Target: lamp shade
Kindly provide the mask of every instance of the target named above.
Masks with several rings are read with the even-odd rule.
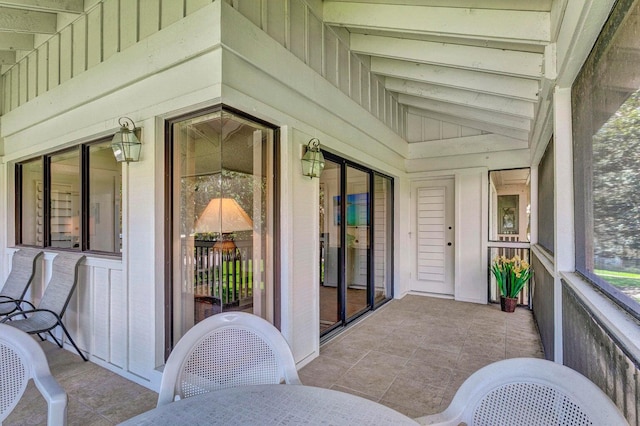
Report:
[[[215,198],[210,200],[207,206],[197,220],[195,228],[195,233],[208,233],[213,232],[228,233],[252,230],[253,226],[252,220],[242,208],[234,199],[228,198]]]

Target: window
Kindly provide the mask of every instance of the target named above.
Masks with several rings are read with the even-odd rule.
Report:
[[[19,163],[16,167],[16,189],[17,219],[16,240],[17,244],[45,247],[114,253],[121,253],[121,165],[117,163],[112,153],[109,139],[86,144],[63,151],[53,153]]]
[[[490,211],[489,236],[490,241],[521,242],[530,242],[530,169],[517,169],[493,171],[489,173],[489,201]]]
[[[572,90],[576,232],[576,268],[631,313],[640,318],[640,200],[637,195],[640,179],[640,77],[640,39],[636,36],[640,28],[638,19],[626,19],[640,14],[640,1],[624,1],[617,4],[578,77]]]
[[[554,252],[554,194],[554,142],[552,138],[548,144],[539,164],[538,169],[538,243],[550,253]]]
[[[198,322],[214,314],[227,311],[242,311],[249,312],[277,323],[274,299],[274,195],[273,168],[275,129],[234,111],[217,108],[177,119],[168,123],[167,158],[167,215],[166,246],[168,259],[172,259],[171,269],[167,274],[166,295],[172,306],[171,324],[167,328],[167,353],[185,332]]]

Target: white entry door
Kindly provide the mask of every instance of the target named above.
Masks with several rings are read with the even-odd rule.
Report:
[[[411,290],[421,292],[443,295],[454,295],[454,179],[447,179],[420,181],[413,182],[411,191],[412,209],[412,243],[414,250],[413,270],[411,276]]]

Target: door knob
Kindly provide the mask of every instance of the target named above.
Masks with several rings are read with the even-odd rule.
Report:
[[[450,242],[448,242],[447,245],[450,246],[453,244]]]

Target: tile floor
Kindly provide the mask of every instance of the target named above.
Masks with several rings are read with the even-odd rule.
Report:
[[[521,307],[512,314],[502,313],[497,305],[480,305],[411,295],[392,301],[345,332],[322,346],[320,356],[298,372],[304,384],[330,388],[358,395],[387,405],[412,417],[416,417],[441,411],[447,406],[456,390],[467,376],[482,366],[501,359],[520,356],[543,357],[538,333],[530,311]],[[85,363],[75,354],[43,342],[53,374],[69,395],[68,425],[113,425],[156,406],[157,394],[90,362]],[[2,425],[46,425],[46,403],[31,383],[22,400]]]

